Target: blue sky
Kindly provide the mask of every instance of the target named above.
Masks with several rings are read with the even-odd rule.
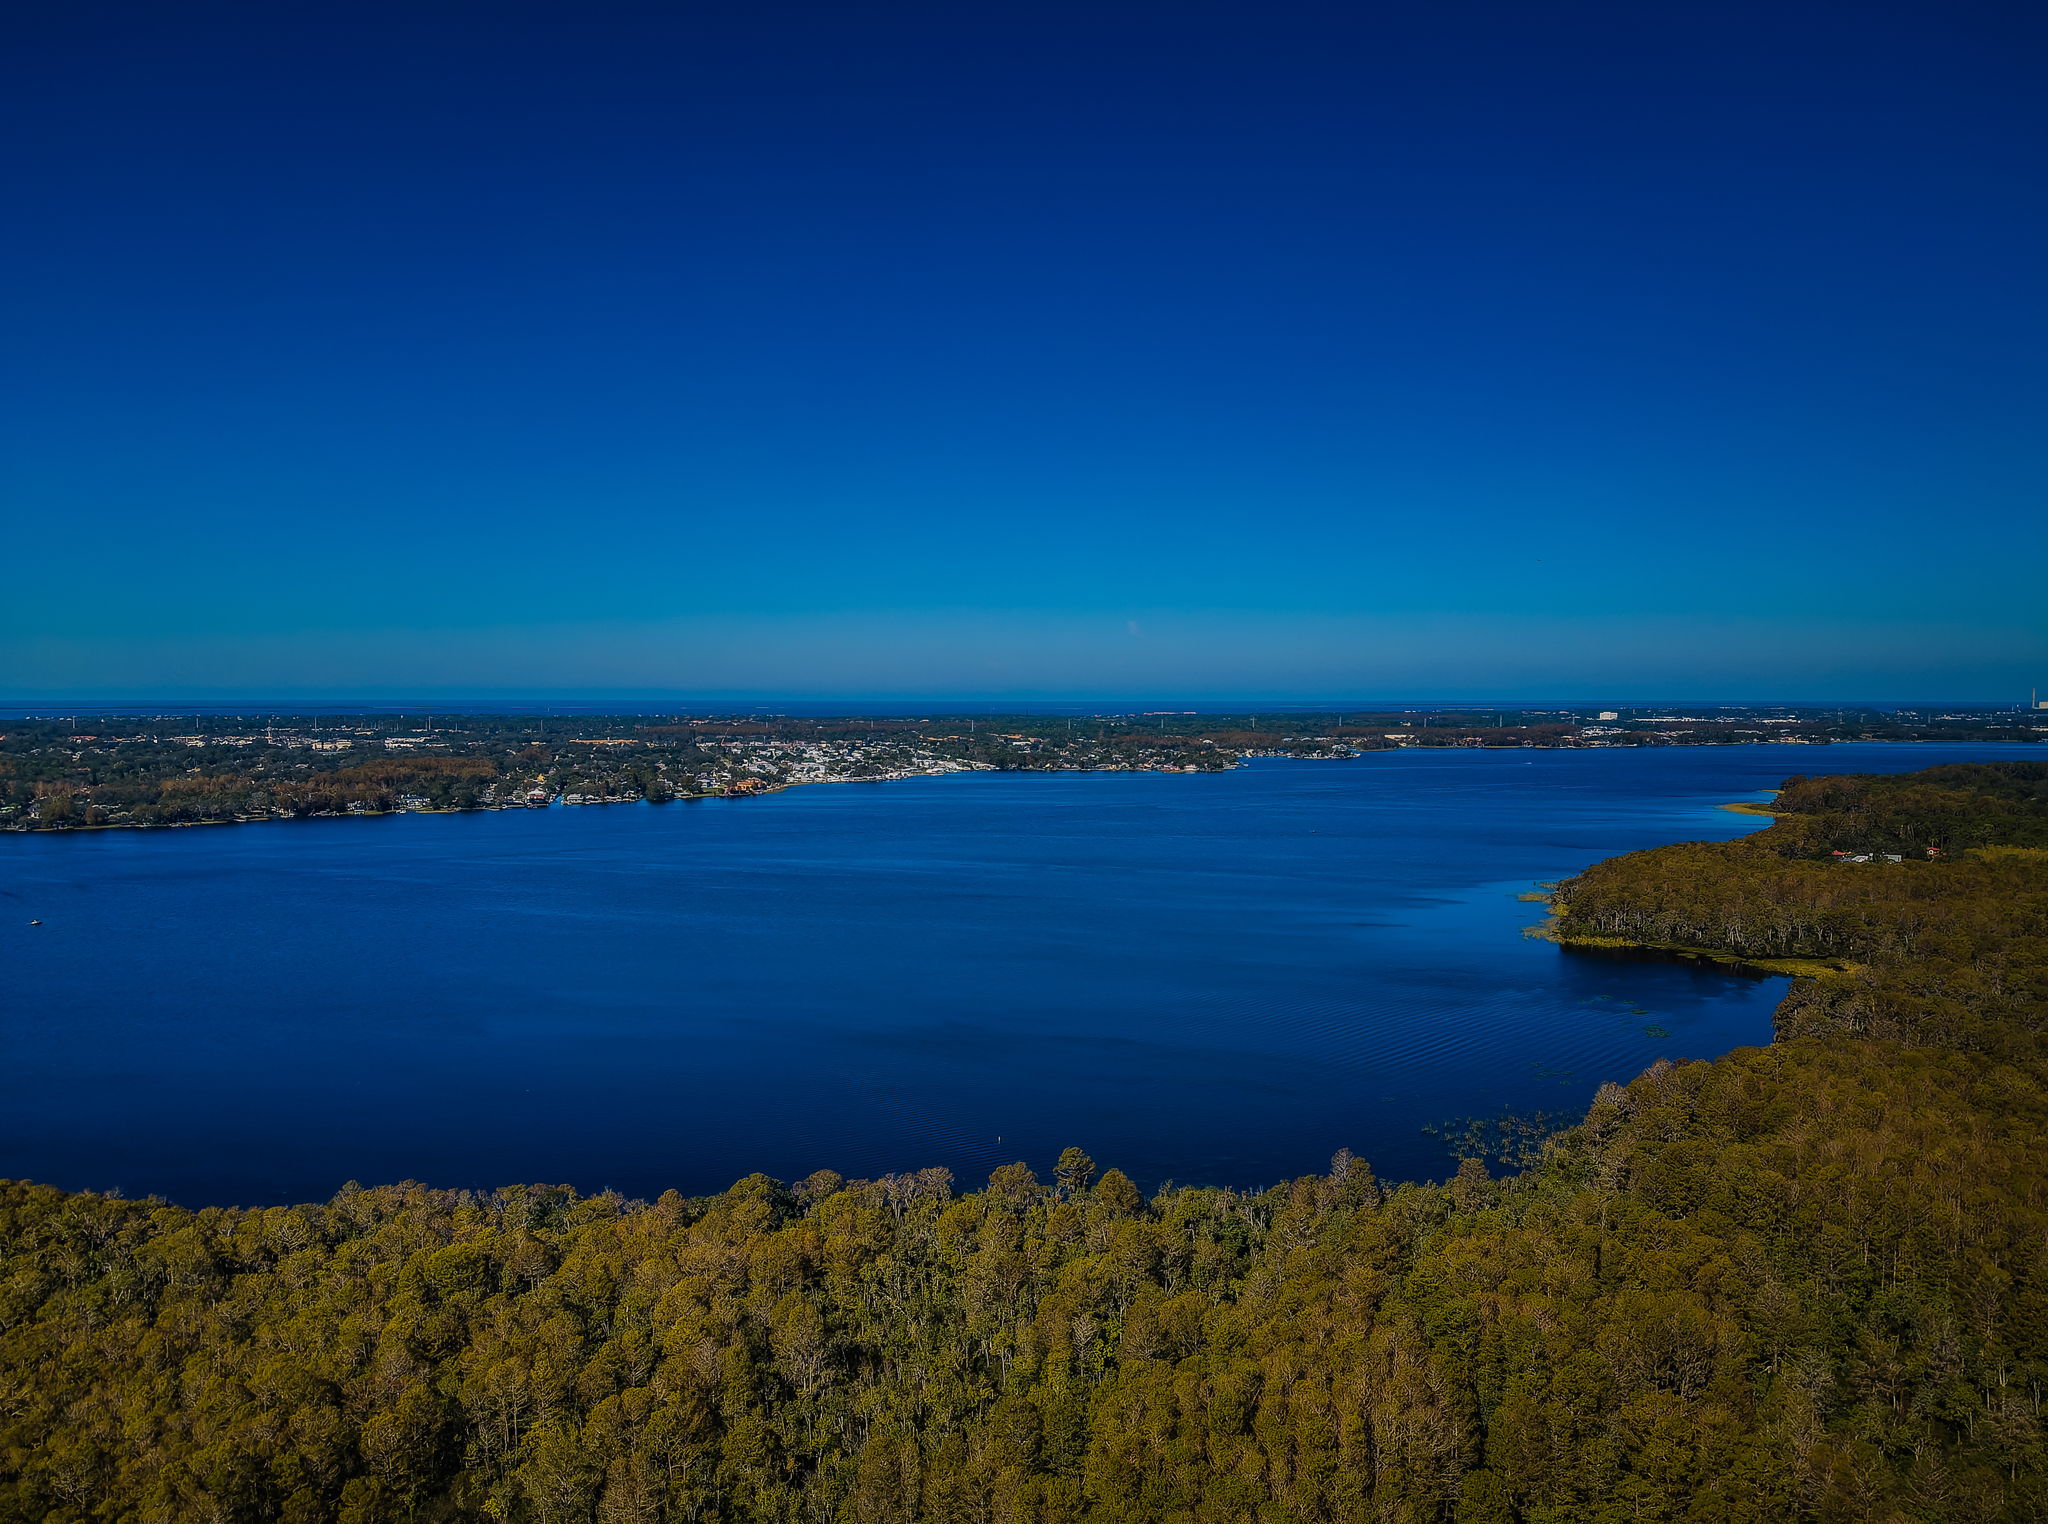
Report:
[[[0,420],[11,576],[0,622],[0,693],[638,693],[833,695],[2016,697],[2047,677],[2048,453],[2048,150],[2043,13],[2017,5],[1004,4],[578,5],[60,7],[17,21],[0,78],[10,402]]]

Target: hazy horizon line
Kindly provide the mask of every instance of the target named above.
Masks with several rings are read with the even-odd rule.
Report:
[[[927,709],[943,705],[1183,705],[1242,713],[1268,707],[1332,712],[1386,706],[1429,708],[1670,705],[1809,708],[1944,705],[1977,708],[2030,708],[2029,700],[1926,696],[1880,697],[1831,695],[1806,697],[1662,694],[1394,694],[1331,696],[1054,693],[856,694],[745,691],[673,692],[659,690],[586,688],[553,690],[184,690],[158,692],[126,690],[0,693],[0,708],[64,706],[103,708],[127,704],[186,706],[240,704],[261,707],[276,704],[479,704],[650,703],[673,709],[706,705],[905,706]]]

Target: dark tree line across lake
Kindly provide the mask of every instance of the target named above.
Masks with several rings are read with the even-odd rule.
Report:
[[[1322,759],[1401,748],[1682,746],[1882,739],[2035,742],[2047,731],[2032,713],[1992,709],[1949,715],[1852,709],[1799,711],[1776,706],[1713,706],[1706,712],[1678,716],[1600,711],[1420,711],[1266,715],[1176,714],[875,717],[442,715],[438,716],[104,716],[7,720],[0,735],[0,830],[154,827],[428,810],[462,810],[740,796],[798,783],[892,778],[965,769],[1216,771],[1258,754]]]
[[[1612,1084],[1520,1174],[1496,1180],[1474,1159],[1443,1184],[1386,1183],[1354,1157],[1264,1191],[1139,1187],[1072,1150],[1040,1174],[1019,1162],[965,1194],[941,1171],[871,1180],[747,1178],[719,1196],[638,1202],[539,1185],[475,1193],[396,1184],[294,1208],[193,1210],[13,1182],[0,1193],[0,1518],[45,1521],[663,1521],[1002,1524],[1541,1524],[2030,1521],[2048,1517],[2048,1157],[2042,1014],[2048,1009],[2048,763],[2013,763],[1789,782],[1773,827],[1735,843],[1672,846],[1609,860],[1557,888],[1552,933],[1565,943],[1637,942],[1682,955],[1790,961],[1800,972],[1773,1044]]]

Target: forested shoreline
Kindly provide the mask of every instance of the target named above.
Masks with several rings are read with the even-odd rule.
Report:
[[[2048,731],[2033,713],[1990,709],[1963,714],[1718,705],[1692,716],[1543,711],[1256,714],[793,716],[304,715],[116,716],[12,720],[0,736],[0,832],[142,829],[430,811],[461,811],[744,797],[807,783],[877,781],[971,770],[1215,772],[1257,755],[1323,759],[1414,748],[1651,747],[1871,740],[2037,743]]]
[[[1041,1176],[1020,1162],[965,1194],[940,1170],[873,1181],[745,1179],[720,1196],[637,1202],[538,1185],[475,1194],[402,1183],[293,1208],[193,1210],[16,1182],[0,1186],[0,1518],[45,1521],[592,1521],[1275,1524],[1618,1524],[1622,1521],[2011,1521],[2048,1517],[2042,1401],[2048,1377],[2048,763],[2015,762],[1787,782],[1773,826],[1736,842],[1666,846],[1597,864],[1554,891],[1558,939],[1794,961],[1807,969],[1780,1010],[1777,1042],[1611,1084],[1530,1169],[1500,1180],[1469,1159],[1445,1183],[1383,1183],[1357,1158],[1263,1191],[1138,1187],[1072,1149]]]

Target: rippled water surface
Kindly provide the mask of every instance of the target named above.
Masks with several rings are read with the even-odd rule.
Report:
[[[347,1178],[473,1186],[536,1179],[646,1194],[716,1189],[755,1169],[788,1178],[828,1165],[852,1176],[942,1164],[969,1181],[1016,1157],[1044,1166],[1070,1142],[1142,1179],[1257,1184],[1320,1167],[1341,1144],[1392,1176],[1442,1175],[1447,1157],[1423,1126],[1457,1115],[1582,1107],[1599,1081],[1628,1078],[1660,1056],[1707,1056],[1766,1039],[1784,981],[1577,956],[1519,934],[1541,911],[1515,896],[1612,853],[1675,840],[1729,838],[1763,822],[1715,808],[1800,771],[1894,771],[2012,752],[2006,747],[1871,746],[1396,753],[1343,762],[1261,761],[1225,775],[997,774],[796,789],[756,800],[1,838],[0,1174],[205,1203],[325,1197]]]

